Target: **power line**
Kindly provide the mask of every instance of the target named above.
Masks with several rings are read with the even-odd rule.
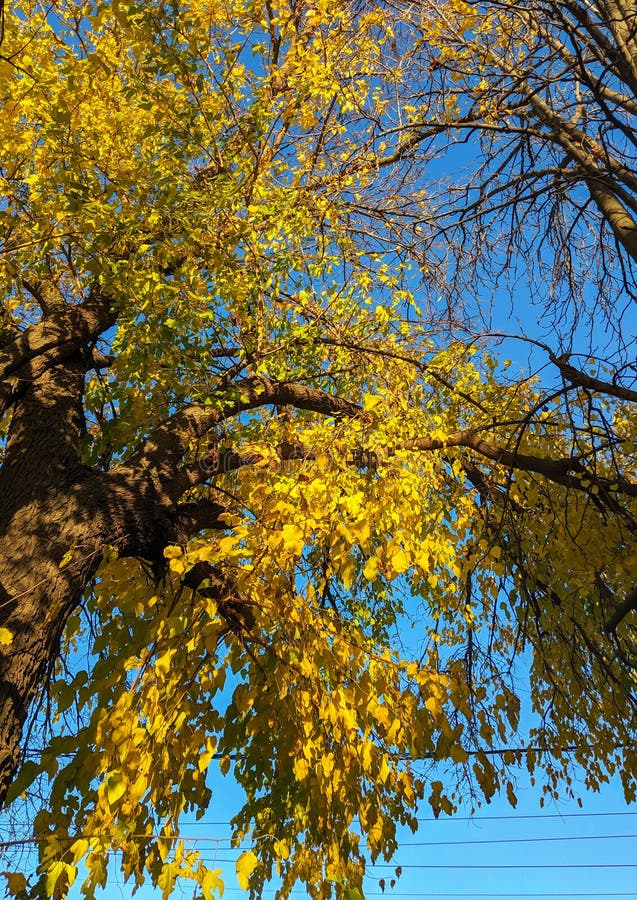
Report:
[[[597,870],[606,869],[637,869],[637,863],[590,863],[556,864],[552,863],[532,864],[466,864],[430,863],[412,864],[395,861],[391,863],[368,863],[368,869],[389,869],[393,871],[397,869],[405,870],[409,869],[428,870],[432,869],[457,870],[517,870],[521,869],[530,870],[563,869],[593,869]],[[214,862],[220,864],[235,864],[235,859],[214,858]]]
[[[516,870],[523,869],[528,870],[565,869],[621,869],[626,868],[637,869],[637,863],[598,863],[555,864],[551,863],[535,864],[453,864],[403,864],[395,863],[370,864],[369,868],[381,868],[394,870],[398,868],[405,869],[434,869],[457,870]],[[224,862],[234,862],[229,860]]]
[[[629,834],[554,836],[510,838],[488,838],[435,841],[399,841],[400,847],[424,847],[515,844],[575,841],[606,840],[620,840],[637,839],[637,832]],[[182,833],[171,835],[141,833],[128,835],[126,840],[139,840],[144,842],[155,839],[176,843],[180,841],[191,843],[214,843],[219,844],[231,841],[231,836],[190,835]],[[484,817],[480,821],[488,821],[526,819],[541,820],[553,818],[583,818],[592,817],[637,815],[637,812],[583,813],[566,814],[562,817],[558,813],[545,816],[504,816]],[[36,835],[26,837],[0,841],[0,850],[22,845],[35,844],[46,841],[50,835]],[[80,834],[70,835],[66,838],[57,836],[56,840],[67,840],[71,842],[81,839],[89,839],[104,835],[100,834]],[[187,827],[203,824],[207,827],[229,827],[229,822],[191,823]],[[240,849],[243,844],[253,845],[256,840],[273,838],[272,835],[257,836],[255,840],[242,841],[240,845],[228,849]],[[471,820],[464,817],[455,821]]]
[[[602,817],[625,816],[632,816],[637,815],[637,811],[620,811],[616,812],[593,812],[534,814],[529,814],[521,815],[511,814],[495,816],[464,816],[460,817],[452,816],[442,818],[428,817],[418,818],[418,822],[450,822],[457,821],[482,822],[512,820],[535,820]]]
[[[490,845],[538,843],[548,843],[572,841],[609,840],[637,839],[637,833],[629,834],[599,835],[561,836],[552,837],[548,836],[542,837],[511,838],[499,839],[452,840],[420,842],[398,841],[400,848],[425,847],[462,846],[475,845]],[[217,838],[193,836],[189,837],[182,835],[168,840],[182,840],[190,842],[222,842],[231,840],[231,838]],[[233,848],[239,850],[244,843],[251,844],[249,840]]]
[[[489,822],[516,820],[536,820],[580,818],[627,816],[637,816],[637,811],[619,811],[617,812],[588,812],[566,813],[529,814],[521,815],[512,814],[495,816],[481,816],[477,815],[463,816],[448,816],[436,818],[432,816],[424,817],[417,817],[417,822],[422,823]],[[203,820],[188,824],[199,827],[229,827],[229,821],[208,821]]]
[[[637,839],[637,833],[624,834],[528,837],[520,838],[487,838],[420,842],[399,841],[400,848],[486,845],[542,843],[550,843],[570,841],[613,840]],[[219,844],[231,841],[231,836],[215,837],[200,835],[189,835],[181,833],[177,835],[149,834],[129,834],[126,839],[142,841],[160,840],[171,843],[184,842],[190,844],[212,843]],[[49,836],[43,835],[4,841],[0,841],[0,850],[15,846],[45,842]],[[227,849],[240,851],[244,845],[252,846],[260,840],[273,838],[272,834],[251,840],[242,841],[239,845]],[[89,840],[97,835],[70,835],[65,838],[56,835],[56,840],[65,840],[72,842],[83,838]]]
[[[411,892],[406,893],[389,890],[384,893],[365,891],[365,897],[383,897],[387,900],[394,898],[412,898],[416,897],[431,898],[524,898],[530,900],[534,898],[589,898],[593,897],[599,900],[600,896],[599,892],[590,893],[572,892],[528,893],[491,893],[475,892],[467,893],[431,892]],[[637,892],[604,892],[604,898],[613,897],[637,897]],[[225,888],[224,893],[242,893],[245,897],[245,892],[238,888]],[[274,894],[275,890],[263,890],[262,894],[269,893]],[[294,900],[295,896],[301,897],[301,895],[295,895],[293,891],[289,896]]]
[[[528,900],[535,898],[589,898],[593,897],[599,900],[600,896],[599,892],[560,892],[538,893],[509,893],[475,892],[467,893],[431,892],[396,892],[391,889],[385,892],[365,892],[365,897],[383,897],[387,900],[394,898],[411,898],[415,897],[432,898],[524,898]],[[604,898],[613,897],[637,897],[637,892],[604,892]],[[238,888],[226,888],[223,893],[239,893],[245,896],[245,891]],[[275,894],[276,890],[263,890],[261,894]],[[302,895],[291,892],[290,897],[294,900],[295,896],[307,896],[306,894]]]

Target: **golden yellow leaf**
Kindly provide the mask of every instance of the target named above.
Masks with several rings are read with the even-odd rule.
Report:
[[[295,760],[293,767],[295,776],[298,781],[303,781],[307,777],[309,770],[309,766],[306,760],[302,758],[298,758],[300,759]]]
[[[381,396],[369,394],[366,394],[363,399],[363,407],[366,412],[372,411],[376,408],[382,403],[383,399]]]
[[[128,784],[126,777],[120,771],[113,771],[108,774],[105,784],[105,793],[109,805],[113,805],[125,795]]]
[[[367,561],[364,568],[363,573],[364,576],[367,580],[372,581],[376,578],[378,572],[379,564],[377,556],[371,556]]]
[[[169,560],[178,558],[182,556],[182,551],[180,547],[176,546],[167,546],[164,550],[164,557]]]
[[[250,877],[260,862],[253,851],[244,851],[239,857],[236,862],[236,873],[240,887],[244,890],[248,890]]]
[[[155,661],[155,669],[160,675],[165,676],[169,673],[170,669],[171,661],[176,652],[176,648],[169,649]]]
[[[64,554],[59,564],[59,568],[62,569],[69,564],[74,554],[74,548],[72,547]]]
[[[282,530],[283,544],[286,551],[291,555],[298,556],[302,553],[304,545],[304,538],[302,529],[294,523],[285,524]]]

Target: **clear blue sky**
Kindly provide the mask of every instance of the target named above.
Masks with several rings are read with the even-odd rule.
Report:
[[[420,829],[416,836],[404,831],[394,862],[372,866],[366,879],[366,896],[394,898],[440,897],[491,898],[541,898],[592,897],[637,897],[637,806],[627,806],[618,784],[612,783],[600,794],[585,793],[581,810],[575,800],[539,807],[539,792],[530,788],[521,777],[518,810],[514,810],[503,800],[494,800],[471,817],[463,809],[455,817],[433,820],[426,807],[421,810]],[[233,864],[241,850],[229,848],[229,817],[240,798],[230,776],[224,779],[221,775],[214,779],[215,792],[209,813],[203,821],[186,823],[183,832],[213,867],[222,869],[226,883],[225,897],[229,900],[248,896],[238,887]],[[128,899],[133,896],[131,888],[124,884],[122,875],[114,873],[103,897]],[[135,896],[140,900],[159,900],[161,892],[145,886]],[[177,899],[192,897],[192,886],[187,883],[174,894]],[[403,868],[393,890],[388,887],[397,865]],[[300,887],[291,895],[298,899],[308,896]],[[384,877],[387,885],[384,895],[378,883]],[[274,887],[263,895],[274,897]],[[79,892],[73,891],[72,900],[79,898]]]

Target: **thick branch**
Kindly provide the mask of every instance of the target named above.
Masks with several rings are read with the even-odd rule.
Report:
[[[592,197],[603,216],[610,226],[619,244],[624,247],[633,260],[637,261],[637,223],[614,194],[599,181],[589,176],[586,182]]]
[[[219,518],[223,513],[228,512],[227,508],[206,498],[195,501],[178,504],[177,511],[176,533],[184,538],[199,531],[205,530],[224,529],[227,525]]]
[[[564,357],[556,357],[552,352],[550,356],[552,362],[558,367],[563,378],[575,386],[585,388],[605,395],[632,402],[637,402],[637,391],[596,378],[570,365]]]
[[[209,406],[191,405],[178,412],[155,430],[127,462],[125,466],[139,470],[146,468],[162,471],[179,481],[176,467],[187,452],[192,441],[199,439],[223,422],[243,412],[267,405],[290,406],[315,412],[328,416],[347,417],[363,417],[367,415],[356,404],[314,388],[293,382],[277,382],[257,376],[239,382],[229,391],[212,396],[213,404]],[[178,482],[182,491],[189,485]]]
[[[109,299],[96,291],[81,305],[68,307],[29,327],[0,351],[0,415],[19,399],[36,379],[53,366],[68,359],[82,349],[87,348],[87,368],[95,366],[87,347],[102,333],[116,322],[116,312],[112,309]]]
[[[453,447],[463,447],[473,450],[481,456],[513,470],[529,471],[543,476],[550,481],[578,490],[588,491],[592,483],[603,490],[620,493],[637,498],[637,485],[622,478],[610,479],[586,471],[578,460],[570,458],[551,459],[522,453],[502,447],[481,438],[477,429],[468,429],[451,434],[444,439],[425,437],[407,442],[402,448],[417,450],[432,450]]]
[[[615,610],[610,620],[606,623],[605,630],[609,633],[615,632],[618,626],[629,613],[633,611],[637,611],[637,588],[627,594],[625,599]]]

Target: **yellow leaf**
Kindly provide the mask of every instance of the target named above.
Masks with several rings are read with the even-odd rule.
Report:
[[[371,532],[371,528],[367,518],[361,518],[359,521],[351,525],[350,528],[351,533],[356,537],[361,545],[364,545],[367,541]]]
[[[114,771],[109,773],[106,780],[105,787],[106,796],[109,806],[114,805],[125,794],[127,787],[127,780],[121,772]]]
[[[178,575],[182,575],[186,571],[186,566],[182,558],[172,558],[170,561],[170,570]]]
[[[466,751],[461,746],[457,744],[453,744],[450,749],[450,756],[454,763],[464,763],[468,760],[468,755]]]
[[[283,542],[285,550],[290,554],[297,556],[301,555],[304,545],[303,531],[294,523],[284,525],[282,532]]]
[[[390,561],[393,568],[397,574],[401,574],[409,568],[410,561],[404,550],[401,547],[395,546],[392,549],[390,557]]]
[[[370,772],[372,764],[374,752],[375,752],[375,745],[370,741],[365,741],[362,748],[362,763],[363,769],[366,773]]]
[[[385,737],[386,742],[390,743],[396,740],[402,726],[401,720],[397,718],[393,720],[393,721]]]
[[[62,569],[69,564],[73,556],[74,550],[72,546],[63,556],[59,564],[59,568]]]
[[[238,857],[236,864],[236,872],[240,887],[244,890],[248,890],[249,886],[249,880],[251,875],[258,865],[259,861],[253,851],[245,851]]]
[[[354,581],[355,567],[356,563],[354,558],[350,556],[346,556],[341,564],[340,573],[344,588],[348,591]]]
[[[376,578],[378,571],[379,565],[377,556],[373,556],[368,559],[363,571],[363,575],[367,580],[372,581]]]
[[[1,873],[7,881],[7,893],[15,895],[25,890],[28,884],[27,880],[23,874],[19,872],[11,872],[5,871]]]
[[[436,718],[440,715],[442,711],[442,707],[439,700],[435,696],[431,696],[426,700],[425,705],[426,709]]]
[[[8,629],[4,627],[0,627],[0,645],[10,645],[13,640],[13,633]]]
[[[77,873],[77,868],[62,861],[57,861],[46,874],[46,890],[49,897],[56,898],[66,896],[69,887],[72,885]]]
[[[379,405],[382,401],[382,397],[375,395],[370,394],[366,394],[363,399],[363,407],[366,412],[371,411]]]
[[[206,749],[199,758],[198,763],[198,768],[200,772],[206,771],[213,757],[216,750],[216,740],[207,737],[206,744]]]
[[[309,770],[308,764],[305,759],[300,758],[295,760],[293,768],[295,776],[298,781],[303,781],[307,777]]]
[[[176,654],[176,649],[173,648],[168,650],[160,657],[155,661],[155,669],[157,673],[163,676],[167,675],[169,671],[172,658]]]
[[[85,839],[78,839],[71,845],[70,849],[73,855],[74,862],[76,863],[86,855],[89,849],[89,841]]]
[[[322,760],[322,766],[325,777],[329,778],[332,773],[334,769],[334,759],[332,754],[328,753]]]
[[[164,557],[167,559],[174,559],[178,558],[182,556],[182,551],[180,547],[176,546],[167,546],[164,550]]]

